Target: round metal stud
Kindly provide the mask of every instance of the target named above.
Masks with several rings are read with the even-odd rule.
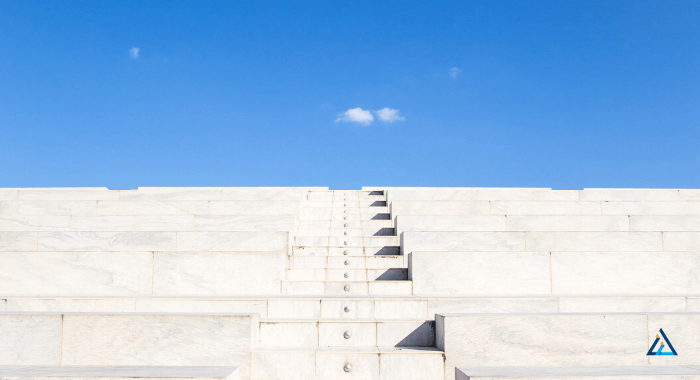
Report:
[[[344,213],[347,213],[348,211],[349,210],[344,210]]]
[[[344,286],[344,291],[349,291],[350,289],[351,288],[347,285]]]
[[[345,339],[349,339],[351,337],[351,333],[349,331],[345,331],[343,335],[343,336]]]
[[[344,227],[348,227],[348,224],[346,223],[345,222]]]
[[[344,273],[344,277],[347,278],[349,278],[349,273]]]
[[[349,311],[350,313],[350,308],[348,307],[344,307],[344,312],[348,313]]]
[[[345,264],[346,266],[350,264],[349,260],[347,260],[344,262],[344,266]]]
[[[346,372],[350,372],[352,369],[352,367],[349,363],[344,365],[343,370]]]
[[[342,219],[347,220],[347,216],[346,216]]]
[[[346,205],[347,204],[344,204],[344,208]]]
[[[348,234],[347,231],[344,231],[344,235],[347,235]]]
[[[343,255],[348,255],[348,250],[344,250],[343,253]]]
[[[344,245],[347,245],[348,244],[347,241],[344,241]]]

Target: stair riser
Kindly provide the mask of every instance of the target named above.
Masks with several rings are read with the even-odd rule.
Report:
[[[280,322],[266,322],[260,322],[260,345],[264,347],[385,347],[433,347],[435,343],[435,336],[434,321],[388,322]],[[345,332],[350,333],[349,338],[344,337]]]
[[[339,228],[301,228],[297,230],[296,237],[314,237],[318,236],[339,237],[347,236],[358,237],[395,236],[396,236],[394,228]]]
[[[377,269],[361,269],[340,268],[336,269],[286,269],[286,279],[289,281],[408,281],[408,270],[403,268]]]
[[[359,221],[382,220],[390,220],[391,218],[389,213],[350,213],[316,214],[305,214],[300,214],[299,219],[302,220],[308,220],[341,221],[347,220],[350,221]]]
[[[412,283],[409,281],[385,281],[363,282],[320,282],[283,281],[282,286],[282,293],[288,295],[331,295],[340,296],[371,295],[375,296],[384,295],[394,295],[403,296],[412,294]],[[343,290],[345,286],[349,287],[348,291]]]
[[[325,220],[300,220],[298,226],[300,229],[309,228],[318,228],[322,229],[337,228],[392,228],[392,220],[369,220],[357,221],[339,220],[331,221],[327,219]]]
[[[395,256],[400,255],[400,248],[396,246],[366,247],[353,247],[303,246],[294,246],[292,250],[292,255],[307,256],[386,256]],[[347,251],[347,255],[343,254]]]
[[[296,236],[294,244],[296,246],[305,246],[352,247],[375,247],[398,246],[399,242],[398,237],[327,237],[302,237]]]
[[[332,268],[343,269],[341,268],[356,269],[360,268],[369,269],[379,269],[402,268],[406,268],[404,261],[404,256],[373,256],[369,257],[361,256],[341,256],[343,257],[334,256],[330,257],[326,256],[290,256],[288,267],[292,269],[299,268],[305,269],[318,268]]]

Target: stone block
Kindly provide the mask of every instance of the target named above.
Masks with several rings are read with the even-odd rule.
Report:
[[[615,297],[583,297],[567,298],[563,297],[559,298],[559,312],[566,313],[620,313],[643,312],[673,312],[696,311],[691,309],[686,310],[686,297],[663,297],[641,296]]]
[[[8,313],[0,313],[0,347],[0,365],[57,365],[61,363],[62,316],[58,314],[27,314],[7,312]]]
[[[145,215],[209,215],[209,201],[162,201],[146,200],[144,201],[101,201],[97,202],[97,214],[102,215],[136,216]]]
[[[270,321],[260,321],[260,342],[263,347],[318,347],[319,343],[319,327],[317,322],[285,321],[286,322]]]
[[[457,216],[425,216],[399,215],[396,219],[396,226],[398,235],[405,231],[460,231],[464,232],[473,231],[506,231],[506,217],[501,215]]]
[[[369,353],[366,347],[362,347],[361,351],[355,352],[347,348],[334,351],[330,350],[318,351],[316,355],[316,380],[336,380],[344,378],[355,380],[374,380],[379,378],[379,355],[376,353]],[[352,363],[352,371],[349,373],[344,372],[343,367],[346,363]]]
[[[195,217],[195,231],[292,231],[295,227],[295,216],[291,215],[277,215],[273,216],[261,215],[262,216],[252,215],[218,216],[201,216],[199,215]]]
[[[153,293],[159,295],[231,295],[280,294],[283,269],[284,265],[284,252],[250,252],[155,252],[153,276]]]
[[[587,189],[580,191],[580,200],[583,201],[679,201],[679,191],[675,189],[593,189],[595,188]]]
[[[120,215],[116,216],[73,216],[70,221],[71,231],[123,231],[127,232],[134,231],[194,231],[195,217],[191,215],[173,215],[123,216]]]
[[[530,380],[560,380],[564,379],[575,380],[610,380],[619,379],[640,380],[644,379],[653,380],[700,380],[700,367],[696,366],[591,366],[587,367],[575,366],[549,367],[544,366],[538,367],[533,366],[477,367],[456,367],[455,380],[505,380],[509,379]]]
[[[301,201],[212,201],[210,204],[210,215],[297,215],[301,213]]]
[[[123,190],[119,191],[119,200],[126,201],[199,201],[222,200],[222,190],[218,189],[194,188],[139,188],[139,190]]]
[[[700,201],[700,189],[680,189],[679,192],[679,200],[684,201]]]
[[[119,295],[150,294],[152,286],[153,252],[7,252],[0,255],[0,287],[5,293],[16,294],[75,294],[79,295],[100,294]]]
[[[89,298],[89,297],[74,298],[64,297],[49,297],[43,298],[40,297],[36,298],[11,298],[7,300],[7,311],[20,312],[132,312],[136,309],[135,305],[136,301],[132,299]]]
[[[91,200],[95,201],[104,200],[119,200],[119,190],[93,189],[70,189],[53,188],[49,189],[19,189],[17,200],[24,201],[54,201]]]
[[[530,189],[526,188],[516,188],[512,189],[504,188],[496,188],[492,189],[477,189],[478,200],[503,201],[579,201],[579,191],[575,190],[560,190],[542,189],[534,188]]]
[[[231,188],[222,190],[222,196],[223,200],[300,200],[304,198],[308,192],[318,188],[305,188],[283,187],[279,188],[269,187],[252,187],[250,188]]]
[[[410,380],[422,380],[443,379],[445,375],[443,358],[441,352],[434,348],[423,347],[415,348],[402,348],[380,347],[380,380],[391,380],[395,379]]]
[[[387,201],[427,201],[435,200],[450,201],[477,201],[477,189],[451,188],[406,188],[400,189],[396,189],[387,190],[386,197]]]
[[[179,232],[177,236],[177,251],[280,251],[287,252],[288,248],[289,236],[288,232],[241,232],[236,231],[232,232]]]
[[[371,299],[345,299],[341,300],[321,299],[321,318],[328,319],[348,319],[352,320],[359,319],[375,319],[375,301]],[[348,311],[344,310],[348,307]]]
[[[700,232],[664,232],[663,235],[664,251],[700,251]]]
[[[427,252],[415,251],[410,254],[414,294],[426,296],[442,295],[479,296],[519,295],[551,295],[550,262],[550,252]]]
[[[263,350],[257,350],[252,353],[252,378],[258,380],[303,380],[314,379],[315,374],[316,358],[315,352],[311,349],[299,348],[295,349],[270,347]]]
[[[377,347],[377,327],[374,321],[369,321],[361,322],[357,321],[349,321],[345,322],[323,322],[319,323],[319,347]],[[350,332],[350,338],[345,338],[344,332]]]
[[[92,215],[97,214],[97,201],[0,201],[0,215],[37,216],[43,215],[48,216]]]
[[[448,298],[428,300],[428,318],[434,318],[436,314],[459,313],[558,313],[558,305],[557,298],[551,297],[542,297],[538,298],[528,297],[497,297],[491,298],[485,297],[481,298],[475,297],[473,298],[462,298],[452,299]]]
[[[176,247],[176,232],[90,232],[39,232],[39,238],[38,249],[41,251],[110,251],[114,252],[119,251],[173,251]]]
[[[55,366],[0,366],[0,378],[11,380],[41,380],[56,379],[67,380],[130,379],[158,380],[163,379],[174,380],[178,379],[197,380],[240,380],[240,367],[231,367],[220,366],[216,367],[206,366],[183,367],[179,366],[62,366]]]
[[[371,281],[367,283],[368,289],[368,294],[372,296],[378,296],[391,295],[404,296],[412,294],[412,281]]]
[[[0,252],[7,251],[37,251],[38,232],[0,232]]]
[[[700,252],[552,252],[552,290],[554,294],[571,295],[600,294],[632,294],[643,295],[664,294],[668,295],[677,294],[700,293],[700,280],[696,276],[700,268]],[[658,286],[661,282],[665,286]]]
[[[428,301],[426,300],[400,299],[402,300],[386,299],[376,299],[374,302],[374,318],[385,320],[398,319],[422,319],[431,318],[433,317],[428,315]]]
[[[558,202],[534,201],[490,201],[490,213],[493,215],[601,215],[601,202],[568,202],[562,201]]]
[[[526,240],[527,251],[576,251],[580,252],[593,251],[636,251],[640,252],[663,251],[662,236],[660,232],[528,232],[525,234]]]
[[[405,215],[489,215],[489,201],[392,201],[391,206],[391,212],[392,216]]]
[[[62,365],[169,365],[192,366],[223,366],[240,365],[242,378],[250,378],[250,351],[258,344],[258,315],[232,314],[183,314],[179,315],[167,314],[67,314],[63,316]]]
[[[216,298],[208,299],[201,297],[195,297],[192,299],[187,299],[182,297],[174,298],[159,298],[144,298],[136,299],[136,312],[151,313],[242,313],[246,314],[251,313],[256,313],[263,317],[267,317],[267,300],[263,299],[244,299]]]
[[[18,198],[18,189],[6,188],[0,188],[0,201],[16,201]]]
[[[685,216],[681,215],[667,216],[630,216],[629,218],[631,231],[700,231],[700,216]]]
[[[525,233],[521,232],[417,232],[407,231],[402,234],[401,249],[404,256],[410,252],[427,251],[439,252],[460,251],[525,251]]]
[[[602,215],[700,215],[700,202],[633,202],[602,202]]]
[[[587,231],[591,232],[602,231],[610,232],[619,231],[630,231],[630,226],[629,221],[627,216],[586,216],[580,215],[558,216],[519,216],[516,215],[507,217],[507,231]]]
[[[317,319],[321,318],[321,301],[317,299],[307,300],[309,299],[271,299],[267,300],[268,310],[267,318],[272,318]]]
[[[71,227],[71,216],[20,216],[0,215],[0,230],[5,231],[68,231]]]

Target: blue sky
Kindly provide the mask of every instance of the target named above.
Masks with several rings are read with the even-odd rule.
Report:
[[[700,1],[378,1],[328,2],[276,1],[0,1],[0,187],[95,186],[124,189],[148,186],[328,186],[341,190],[370,186],[506,186],[575,189],[586,187],[700,187]]]

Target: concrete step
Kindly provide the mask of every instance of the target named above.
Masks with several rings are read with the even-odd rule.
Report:
[[[387,202],[383,200],[369,199],[371,200],[346,199],[341,200],[327,201],[308,201],[303,203],[303,208],[328,208],[357,207],[387,207]]]
[[[319,228],[323,229],[336,228],[393,228],[392,220],[355,220],[351,221],[347,220],[337,220],[333,221],[329,220],[298,220],[298,228],[302,229],[305,228]]]
[[[386,255],[391,256],[395,256],[400,255],[400,247],[398,246],[388,246],[370,247],[366,246],[362,247],[352,246],[337,247],[321,246],[293,246],[292,251],[292,255],[305,256],[382,256]]]
[[[348,256],[289,256],[288,268],[356,268],[375,269],[408,268],[404,260],[405,256],[390,256],[386,255],[382,256]]]
[[[0,366],[0,378],[7,379],[27,380],[48,379],[54,380],[119,379],[129,380],[134,379],[155,380],[168,379],[199,380],[241,380],[240,368],[233,366],[137,366],[89,366],[55,365],[11,366]]]
[[[294,246],[316,246],[339,247],[376,247],[399,246],[399,238],[396,236],[380,236],[364,237],[342,236],[344,237],[335,236],[331,237],[327,236],[296,236],[294,239]]]
[[[503,380],[507,379],[530,380],[550,380],[571,379],[604,380],[627,379],[647,379],[651,380],[662,379],[670,380],[695,379],[700,378],[700,365],[685,365],[652,366],[647,365],[643,366],[597,366],[587,367],[577,366],[555,367],[536,367],[532,366],[514,367],[457,367],[455,371],[455,380],[470,380],[474,379],[485,380]]]
[[[423,320],[402,320],[380,321],[373,319],[332,319],[312,320],[266,319],[260,321],[260,345],[264,347],[284,347],[288,346],[307,347],[373,347],[380,346],[403,347],[435,347],[435,321]]]
[[[390,380],[444,380],[443,352],[437,349],[425,347],[408,348],[386,347],[343,347],[321,348],[311,347],[307,348],[291,347],[261,347],[252,351],[252,380],[310,380],[367,379]]]
[[[282,293],[290,295],[346,295],[350,296],[363,295],[412,295],[412,283],[409,281],[341,281],[282,281]]]
[[[359,228],[342,227],[338,228],[299,228],[295,236],[301,237],[318,236],[330,236],[334,237],[351,236],[357,237],[390,236],[396,236],[394,228],[376,228],[378,227],[370,228]]]
[[[345,268],[319,269],[303,269],[298,268],[294,269],[286,269],[286,280],[291,281],[404,281],[408,280],[408,270],[404,268],[376,269]],[[345,260],[350,262],[350,259]]]
[[[380,220],[390,220],[391,218],[389,213],[329,213],[319,214],[303,213],[298,217],[302,220],[321,220],[342,221],[346,220],[351,221]]]
[[[341,204],[340,206],[324,207],[304,207],[302,210],[302,214],[315,214],[320,215],[343,214],[371,214],[371,215],[383,213],[389,213],[388,207],[384,206],[362,207],[356,206],[352,206],[348,204]]]

